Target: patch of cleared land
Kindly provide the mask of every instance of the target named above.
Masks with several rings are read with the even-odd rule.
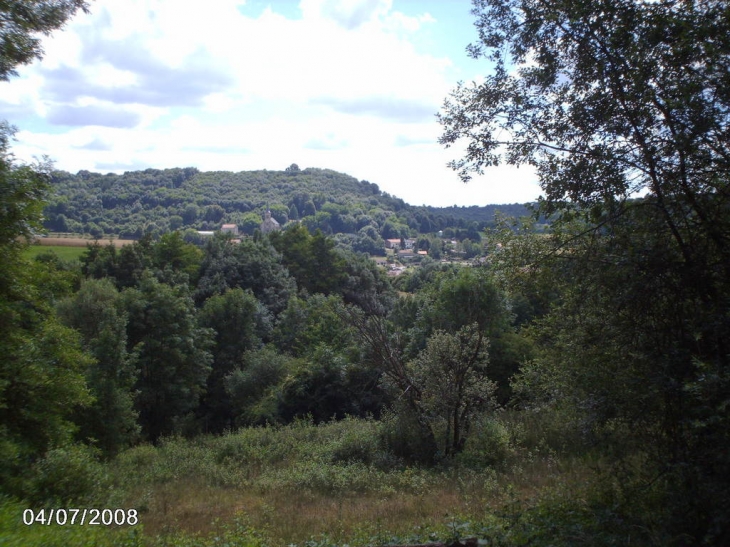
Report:
[[[96,241],[99,245],[104,246],[109,244],[110,240],[96,240],[75,236],[66,236],[64,237],[44,237],[35,239],[23,253],[26,258],[32,259],[42,253],[49,252],[54,252],[56,255],[65,260],[76,260],[82,256],[86,249],[87,245],[92,244]],[[120,239],[112,239],[111,243],[118,248],[135,242],[134,240]]]

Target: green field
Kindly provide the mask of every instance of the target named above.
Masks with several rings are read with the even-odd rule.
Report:
[[[66,246],[33,245],[32,245],[31,245],[24,251],[23,256],[29,259],[33,259],[40,254],[47,252],[53,252],[60,258],[64,260],[78,260],[86,250],[86,247]]]

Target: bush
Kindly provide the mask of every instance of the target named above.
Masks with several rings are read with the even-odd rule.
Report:
[[[499,419],[493,416],[482,416],[476,418],[472,425],[472,431],[463,450],[457,457],[458,462],[471,467],[494,466],[503,466],[514,453],[515,447],[509,430]]]
[[[407,462],[429,464],[433,462],[436,457],[434,440],[426,438],[415,416],[405,409],[397,409],[393,411],[384,411],[381,418],[381,438],[386,451]]]
[[[44,458],[34,464],[31,474],[29,499],[38,505],[47,504],[81,504],[90,502],[101,493],[108,480],[104,467],[99,463],[97,451],[84,445],[73,445],[65,447],[53,449],[47,452]]]
[[[331,424],[342,430],[339,436],[331,442],[329,448],[331,461],[336,463],[340,462],[345,463],[360,462],[366,464],[370,464],[380,459],[381,446],[380,429],[379,424],[373,420],[360,420],[348,418],[336,424]]]

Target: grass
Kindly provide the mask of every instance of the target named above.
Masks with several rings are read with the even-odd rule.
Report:
[[[121,506],[139,507],[146,534],[153,536],[212,534],[221,523],[231,523],[242,518],[253,529],[265,534],[274,545],[302,544],[313,537],[324,537],[352,545],[357,537],[366,542],[375,536],[429,538],[432,534],[443,537],[451,521],[477,521],[517,496],[528,499],[566,475],[581,481],[585,478],[577,460],[558,470],[548,454],[535,449],[527,460],[502,449],[496,467],[445,466],[429,469],[406,465],[389,455],[378,439],[381,425],[374,420],[348,420],[315,426],[304,421],[284,427],[251,428],[219,437],[202,437],[191,441],[177,438],[167,439],[157,447],[141,446],[127,451],[108,466],[115,490],[126,492]],[[473,448],[485,450],[478,442]]]
[[[28,259],[33,259],[40,254],[48,252],[54,253],[60,258],[67,261],[75,261],[79,259],[86,250],[86,246],[67,246],[35,245],[35,244],[27,247],[23,252],[23,256]]]
[[[383,442],[382,422],[354,419],[317,425],[304,421],[281,427],[248,428],[218,437],[205,436],[192,439],[166,438],[156,446],[142,445],[129,449],[104,466],[96,491],[97,507],[137,508],[141,525],[98,531],[76,531],[62,530],[63,545],[194,546],[243,545],[253,547],[295,545],[314,547],[404,544],[477,536],[493,545],[588,545],[592,544],[643,545],[635,531],[633,544],[617,540],[627,519],[616,513],[615,503],[602,499],[592,461],[584,455],[553,449],[538,430],[557,436],[556,422],[514,413],[481,420],[460,459],[432,468],[415,467],[395,458]],[[30,529],[17,525],[23,508],[0,502],[0,519],[15,520],[15,532],[0,540],[2,544],[44,545],[49,533],[45,528]],[[25,543],[17,539],[26,535],[31,539]]]

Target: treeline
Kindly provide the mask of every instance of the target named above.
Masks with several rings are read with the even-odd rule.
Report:
[[[75,175],[58,171],[52,173],[52,191],[44,211],[44,226],[51,231],[84,233],[99,238],[112,235],[136,240],[147,234],[157,236],[172,230],[216,230],[224,223],[236,223],[243,233],[252,235],[259,226],[266,209],[282,225],[291,220],[302,221],[312,232],[319,228],[324,234],[350,234],[351,238],[345,238],[356,251],[372,252],[383,249],[383,239],[406,237],[445,231],[447,237],[474,239],[483,228],[493,224],[496,210],[515,217],[527,215],[527,208],[519,204],[463,208],[414,207],[380,190],[378,185],[330,170],[310,168],[300,170],[295,164],[283,171],[219,172],[201,172],[194,168],[152,169],[115,175],[80,171]]]
[[[398,441],[393,449],[400,458],[429,462],[462,450],[473,414],[510,401],[509,380],[530,345],[516,335],[507,300],[486,269],[459,268],[432,263],[398,282],[408,296],[399,298],[382,270],[368,257],[337,249],[332,239],[318,231],[312,234],[300,223],[285,230],[236,242],[218,233],[202,248],[185,242],[179,232],[170,232],[155,240],[149,235],[119,250],[112,245],[90,245],[78,265],[64,262],[48,252],[24,269],[25,298],[5,300],[18,313],[10,315],[7,332],[24,336],[27,347],[36,347],[31,368],[17,363],[13,380],[7,367],[2,377],[13,384],[4,389],[3,441],[9,455],[3,473],[7,485],[17,481],[20,495],[27,464],[55,446],[75,439],[99,450],[107,459],[134,444],[176,434],[220,433],[244,426],[288,423],[300,417],[322,422],[347,416],[379,416],[385,408],[395,409],[407,432],[411,422],[421,425]],[[47,386],[44,374],[64,374],[52,380],[53,393],[45,393],[36,383]],[[19,358],[23,351],[5,339],[5,354]],[[29,296],[37,303],[33,312],[24,308]],[[53,338],[38,326],[47,323]],[[449,377],[458,367],[463,367],[457,378]]]

